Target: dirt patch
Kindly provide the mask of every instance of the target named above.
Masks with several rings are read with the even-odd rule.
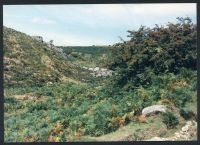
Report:
[[[51,60],[47,55],[43,55],[41,58],[41,62],[49,68],[54,69],[54,66],[53,68],[54,64]]]
[[[71,78],[67,77],[63,75],[60,79],[62,82],[69,82],[80,85],[81,84],[86,84],[82,82]]]
[[[4,112],[4,117],[7,117],[16,116],[26,112],[28,110],[24,109],[19,109],[15,110],[15,111],[11,113],[10,112],[8,113],[9,112]]]
[[[45,96],[36,96],[32,93],[26,93],[28,94],[18,95],[14,95],[14,98],[21,101],[30,100],[36,100],[40,101],[45,100],[49,97]]]
[[[8,37],[8,41],[11,43],[17,44],[18,42],[16,38],[17,37],[10,35],[12,36]]]

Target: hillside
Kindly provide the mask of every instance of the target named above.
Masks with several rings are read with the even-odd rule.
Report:
[[[47,45],[36,41],[27,35],[8,28],[4,28],[4,71],[5,75],[4,102],[4,142],[58,142],[81,141],[129,141],[152,140],[197,140],[197,65],[196,25],[192,23],[189,18],[179,18],[176,24],[169,23],[166,27],[145,28],[143,26],[137,30],[133,31],[128,31],[130,40],[118,43],[110,47],[100,48],[96,46],[92,46],[88,48],[77,46],[72,48],[63,46],[64,55],[61,55],[47,46]],[[34,73],[36,77],[32,76]]]
[[[47,46],[47,44],[38,41],[34,39],[30,36],[7,27],[3,27],[3,38],[4,50],[3,48],[4,56],[4,86],[14,86],[39,85],[43,85],[49,82],[60,82],[63,76],[69,76],[71,73],[71,66],[63,58],[59,53],[52,49]]]

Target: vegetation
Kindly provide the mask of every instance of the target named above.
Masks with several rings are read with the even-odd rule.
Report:
[[[166,124],[167,128],[173,128],[177,125],[178,125],[179,122],[177,118],[174,114],[170,112],[166,112],[165,114],[164,112],[162,119],[165,124]]]
[[[130,39],[129,41],[124,41],[123,43],[119,43],[114,46],[112,50],[113,57],[108,64],[111,69],[118,71],[119,75],[115,80],[117,86],[121,86],[130,85],[126,87],[131,90],[141,85],[146,87],[152,84],[152,77],[159,74],[168,73],[179,74],[182,70],[182,68],[186,68],[190,70],[196,70],[197,58],[197,53],[196,49],[197,39],[196,26],[192,23],[190,18],[177,18],[179,21],[175,24],[169,23],[166,27],[157,25],[152,29],[142,26],[136,31],[128,31]]]
[[[70,47],[60,46],[64,52],[64,57],[53,49],[49,48],[46,44],[36,41],[27,35],[9,28],[4,27],[4,116],[4,138],[5,142],[20,142],[47,141],[51,142],[89,140],[105,139],[105,137],[109,137],[117,132],[121,133],[120,128],[133,127],[125,130],[129,131],[132,130],[130,136],[136,140],[139,138],[146,139],[141,137],[145,131],[159,128],[151,126],[158,124],[168,131],[173,131],[181,127],[181,121],[191,119],[195,114],[195,107],[187,107],[196,105],[197,79],[197,72],[196,65],[197,61],[196,30],[196,25],[191,22],[190,18],[179,18],[176,24],[169,23],[166,27],[157,25],[152,29],[142,26],[136,31],[128,31],[130,40],[106,47],[99,46],[81,47],[82,46]],[[145,118],[141,118],[142,109],[148,106],[156,104],[162,104],[168,106],[168,112],[161,115],[157,115]],[[89,70],[83,69],[84,66],[93,68],[98,67],[110,69],[114,71],[113,75],[109,77],[93,77]],[[148,139],[148,134],[144,136]]]
[[[110,56],[111,55],[110,50],[111,46],[60,46],[60,48],[62,48],[64,53],[66,54],[67,58],[67,60],[74,64],[79,65],[91,67],[100,66],[105,67],[106,62],[107,60]]]
[[[181,108],[180,111],[180,115],[186,120],[188,120],[192,118],[193,116],[194,118],[194,114],[193,111],[186,108]]]
[[[3,40],[4,46],[3,50],[4,54],[4,82],[5,80],[4,87],[11,86],[27,86],[25,85],[40,86],[45,84],[48,82],[60,82],[63,75],[68,76],[71,74],[70,65],[64,60],[62,56],[52,49],[51,49],[44,43],[39,42],[31,37],[25,34],[3,26]]]
[[[63,49],[65,53],[69,54],[73,52],[79,52],[85,54],[100,55],[103,53],[107,53],[108,51],[108,46],[69,46],[65,47],[61,46],[59,47]]]

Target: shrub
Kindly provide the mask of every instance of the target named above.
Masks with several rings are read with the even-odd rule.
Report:
[[[15,98],[9,97],[5,97],[4,102],[5,103],[7,103],[12,104],[12,105],[17,103],[18,102]]]
[[[123,87],[129,83],[137,87],[141,85],[144,86],[148,86],[153,82],[152,80],[153,76],[160,74],[167,73],[173,73],[175,74],[180,73],[180,68],[185,68],[193,70],[196,70],[197,58],[197,40],[196,25],[192,23],[191,19],[188,17],[184,18],[177,18],[178,22],[175,24],[169,23],[166,27],[157,25],[152,29],[142,26],[136,31],[128,31],[130,40],[121,42],[116,44],[111,48],[112,56],[111,60],[108,60],[108,67],[118,73],[118,77],[115,78],[116,85]],[[182,72],[186,77],[190,74],[187,72]]]
[[[109,130],[110,128],[109,129],[108,125],[112,116],[112,104],[111,106],[110,102],[105,102],[101,104],[98,104],[96,108],[95,108],[93,113],[89,117],[87,122],[86,123],[86,134],[89,134],[93,136],[99,136],[110,132],[113,130]]]
[[[185,108],[181,108],[180,111],[180,115],[186,120],[191,119],[189,118],[193,117],[193,113],[194,114],[191,110]]]
[[[177,88],[173,93],[169,93],[167,97],[167,100],[168,98],[171,102],[175,102],[173,103],[178,107],[184,107],[186,102],[191,101],[192,99],[191,92],[189,91],[185,88]]]
[[[71,118],[69,125],[69,126],[72,131],[76,131],[81,127],[83,126],[84,122],[83,118],[79,116],[75,116],[77,117]]]
[[[169,128],[173,128],[179,124],[178,118],[171,112],[167,112],[162,115],[162,119],[163,123],[165,123],[168,129]]]
[[[35,103],[28,107],[30,108],[28,108],[29,112],[30,112],[42,110],[47,110],[48,109],[46,103],[42,102],[37,102],[39,103]]]

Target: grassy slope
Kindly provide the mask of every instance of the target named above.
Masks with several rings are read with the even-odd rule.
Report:
[[[65,76],[69,76],[71,72],[71,66],[55,51],[49,48],[46,44],[39,42],[35,40],[31,37],[23,33],[14,30],[10,28],[4,27],[3,30],[4,55],[4,76],[5,86],[10,85],[38,85],[49,82],[53,82],[60,81],[59,78],[64,75]]]
[[[156,133],[152,133],[151,135],[146,136],[143,138],[141,139],[149,138],[150,136],[157,135],[160,133],[162,133],[163,130],[166,131],[166,127],[165,126],[160,119],[156,118],[158,119],[153,121],[155,122],[148,124],[147,124],[136,122],[132,122],[125,126],[120,127],[117,131],[98,137],[83,136],[83,137],[73,139],[76,141],[84,141],[88,140],[99,141],[119,141],[134,140],[140,140],[141,138],[139,134],[142,134],[139,132],[144,131],[142,132],[149,130],[147,129],[156,130],[160,132]],[[160,128],[161,127],[164,129],[160,130],[159,130]]]

